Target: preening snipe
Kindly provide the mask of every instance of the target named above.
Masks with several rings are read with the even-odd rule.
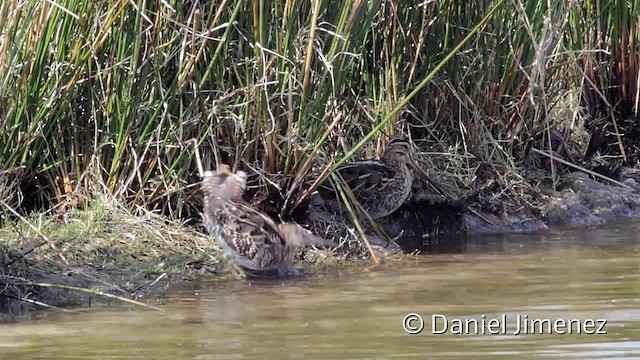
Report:
[[[246,173],[239,171],[233,174],[227,165],[219,165],[216,172],[205,172],[202,184],[204,196],[203,221],[208,232],[215,237],[217,243],[229,257],[233,260],[244,270],[260,271],[277,270],[283,270],[287,271],[292,269],[295,256],[298,250],[305,245],[329,245],[324,240],[314,236],[297,224],[282,223],[278,225],[267,215],[254,208],[243,199],[243,195],[246,188]]]

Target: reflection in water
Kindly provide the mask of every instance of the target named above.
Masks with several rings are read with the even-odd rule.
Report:
[[[640,357],[640,224],[619,224],[597,229],[556,231],[543,234],[498,236],[444,241],[422,247],[428,255],[388,261],[384,266],[365,269],[359,267],[319,270],[306,278],[286,281],[230,282],[222,284],[200,284],[198,288],[181,291],[165,302],[165,314],[120,306],[115,308],[91,310],[73,314],[43,313],[36,319],[0,326],[0,359],[50,359],[67,358],[90,359],[242,359],[250,358],[303,359],[352,358],[357,359],[420,358],[578,358],[603,359]],[[571,334],[515,335],[515,317],[526,315],[531,319],[607,319],[606,335]],[[441,314],[448,319],[508,318],[506,333],[495,335],[435,335],[431,333],[432,314]],[[419,335],[409,335],[403,330],[402,319],[407,313],[417,313],[424,318],[425,328]]]

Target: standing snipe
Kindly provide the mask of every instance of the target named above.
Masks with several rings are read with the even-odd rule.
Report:
[[[411,165],[431,182],[424,172],[413,160],[412,148],[409,142],[402,140],[396,139],[391,141],[380,160],[368,160],[352,162],[341,167],[336,171],[352,191],[355,197],[373,220],[389,215],[399,208],[411,195],[413,176],[407,165]],[[318,190],[326,207],[333,212],[341,212],[342,202],[337,200],[337,193],[330,181],[325,181]]]
[[[240,171],[235,174],[225,165],[219,165],[216,172],[205,172],[202,187],[204,194],[204,206],[203,213],[204,223],[208,232],[216,238],[217,243],[231,259],[235,261],[243,270],[262,271],[275,270],[293,271],[293,261],[298,250],[305,245],[318,244],[328,245],[323,240],[315,237],[298,225],[284,223],[277,225],[265,214],[252,207],[244,201],[243,196],[246,186],[246,173]]]

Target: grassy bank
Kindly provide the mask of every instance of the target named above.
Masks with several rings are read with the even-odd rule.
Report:
[[[107,299],[104,294],[136,298],[164,293],[168,284],[184,280],[192,280],[205,273],[214,278],[224,278],[226,273],[224,264],[220,262],[217,250],[205,235],[147,212],[132,213],[115,202],[98,199],[88,208],[81,210],[72,210],[62,216],[34,216],[18,224],[3,223],[0,233],[3,270],[0,278],[5,285],[0,300],[0,309],[18,315],[24,305],[56,306],[73,304],[85,306],[98,299]],[[79,288],[74,291],[67,291],[59,286]]]
[[[378,155],[390,137],[406,136],[419,146],[425,168],[458,197],[492,183],[491,201],[515,207],[534,206],[541,200],[541,189],[555,187],[560,175],[570,169],[539,151],[614,178],[623,166],[637,166],[640,135],[636,115],[638,100],[638,0],[532,2],[499,0],[476,2],[426,1],[212,1],[62,1],[3,1],[0,8],[0,211],[5,228],[26,226],[21,216],[38,229],[34,214],[46,211],[52,223],[74,211],[92,212],[105,197],[129,214],[153,214],[182,228],[190,239],[199,239],[199,173],[222,161],[249,172],[249,197],[264,210],[286,220],[301,213],[318,181],[349,158]],[[74,252],[53,246],[37,233],[33,237],[47,244],[19,258],[25,264],[42,252],[59,262]],[[117,249],[122,243],[142,251],[145,236],[132,232],[133,236],[118,235],[102,247]],[[126,216],[109,223],[118,230],[128,223]],[[160,246],[156,263],[171,253]],[[28,242],[23,232],[11,232],[21,240]]]

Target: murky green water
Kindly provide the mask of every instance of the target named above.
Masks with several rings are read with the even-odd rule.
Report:
[[[640,358],[640,223],[611,225],[604,228],[584,230],[565,230],[545,234],[508,236],[474,239],[434,249],[439,253],[409,259],[402,263],[390,261],[379,268],[331,269],[297,280],[244,283],[234,282],[180,292],[164,303],[165,313],[133,309],[122,305],[72,314],[46,313],[30,320],[0,326],[0,359],[247,359],[256,358],[287,359],[494,358],[568,358],[595,359]],[[578,334],[575,325],[571,334],[559,324],[558,330],[566,334],[515,334],[517,316],[533,319],[547,319],[552,322],[576,320],[583,326],[588,319],[595,320],[592,328],[587,321],[587,331],[597,332],[599,319],[606,320],[605,334]],[[484,327],[486,334],[454,334],[456,319],[482,321],[483,315],[486,323],[495,318],[493,328]],[[410,335],[403,329],[402,320],[409,313],[420,314],[425,321],[422,333]],[[446,334],[432,334],[433,314],[444,314],[449,325]],[[445,324],[440,317],[435,330],[441,331]],[[482,326],[468,330],[482,332]],[[418,326],[420,322],[415,320],[409,325]]]

